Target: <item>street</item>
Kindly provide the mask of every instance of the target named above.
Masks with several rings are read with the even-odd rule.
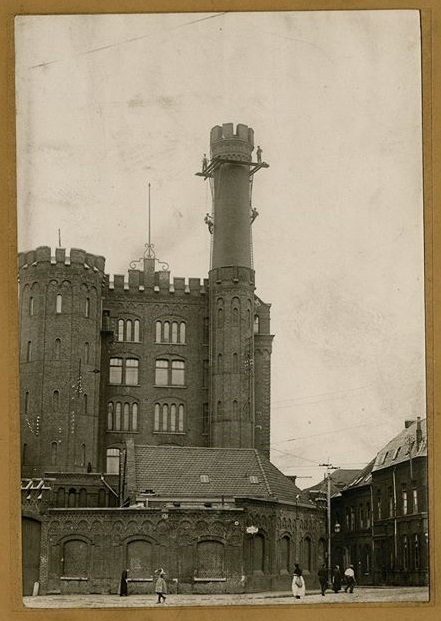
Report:
[[[239,594],[198,595],[191,594],[171,594],[167,596],[166,607],[195,606],[223,606],[246,605],[262,605],[266,606],[285,605],[325,604],[393,602],[429,602],[429,589],[425,587],[356,587],[352,594],[342,592],[335,594],[329,590],[324,597],[318,591],[309,592],[302,600],[295,600],[289,592],[274,592]],[[35,608],[71,608],[158,607],[155,594],[120,597],[116,595],[54,595],[30,597],[23,597],[24,606]]]

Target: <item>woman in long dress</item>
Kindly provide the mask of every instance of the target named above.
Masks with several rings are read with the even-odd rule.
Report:
[[[296,599],[300,599],[305,596],[305,584],[301,569],[298,563],[296,563],[294,569],[293,573],[292,588],[293,595]]]

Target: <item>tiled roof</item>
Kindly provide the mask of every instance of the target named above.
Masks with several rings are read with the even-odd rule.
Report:
[[[410,456],[414,458],[423,456],[427,456],[427,442],[426,419],[417,421],[412,421],[407,428],[404,429],[381,450],[377,454],[373,471],[375,471],[395,465],[409,460]],[[420,443],[417,442],[417,430],[419,424],[421,432]]]
[[[164,446],[145,446],[139,445],[134,447],[135,453],[136,490],[139,494],[146,489],[153,490],[156,496],[179,497],[204,497],[215,496],[254,497],[293,502],[300,491],[291,480],[284,476],[269,460],[254,449],[211,448]],[[204,474],[206,478],[206,483],[200,479]]]
[[[357,476],[362,472],[358,469],[337,469],[331,473],[330,477],[331,479],[331,495],[338,492]],[[323,480],[307,489],[305,491],[313,495],[319,493],[327,493],[327,480],[323,478]]]
[[[345,490],[357,488],[362,487],[371,483],[372,477],[372,470],[375,462],[375,458],[363,469],[357,473],[355,477],[353,477],[351,481],[344,487],[342,491]]]

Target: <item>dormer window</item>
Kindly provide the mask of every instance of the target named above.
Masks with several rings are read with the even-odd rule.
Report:
[[[254,475],[250,475],[249,478],[250,483],[254,484],[258,484],[259,482],[259,481],[258,477]]]
[[[209,483],[210,481],[209,476],[207,475],[200,475],[200,482],[203,483]]]

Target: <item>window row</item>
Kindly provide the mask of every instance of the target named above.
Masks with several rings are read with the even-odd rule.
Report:
[[[154,410],[154,431],[157,432],[184,433],[184,416],[185,412],[184,405],[174,403],[170,404],[166,403],[162,404],[156,403]]]
[[[157,359],[155,365],[155,385],[160,386],[185,386],[185,361],[174,359]],[[117,358],[115,357],[110,359],[109,376],[109,383],[116,385],[139,385],[139,363],[138,359],[132,358]]]
[[[87,393],[83,393],[81,388],[80,391],[77,386],[75,386],[77,393],[79,399],[81,403],[81,413],[87,415],[88,413],[88,397]],[[51,404],[53,413],[58,413],[60,410],[61,401],[60,396],[60,391],[55,389],[52,393],[52,399]],[[23,410],[26,415],[30,413],[30,394],[28,390],[24,394]],[[80,399],[80,393],[82,395]]]
[[[133,403],[131,404],[127,402],[123,403],[118,401],[116,402],[109,402],[107,410],[107,431],[130,431],[134,432],[138,431],[138,403]]]
[[[140,342],[140,321],[137,319],[133,320],[129,319],[125,320],[120,318],[118,321],[117,340],[121,342],[121,341],[132,342]]]
[[[157,320],[155,324],[155,339],[156,343],[163,343],[186,344],[186,326],[185,322],[169,321],[161,321]]]
[[[60,338],[56,338],[53,343],[52,356],[54,360],[61,360],[61,348],[62,342]],[[32,341],[28,341],[26,347],[26,361],[30,363],[33,359],[33,346]],[[85,341],[83,351],[83,356],[82,360],[86,363],[90,363],[90,344]]]
[[[88,318],[90,317],[91,305],[90,299],[91,298],[87,297],[83,300],[82,305],[81,313],[84,317]],[[57,294],[55,300],[55,313],[60,315],[63,311],[63,294]],[[29,316],[35,316],[37,308],[35,299],[32,295],[29,299],[28,312]]]
[[[418,513],[421,509],[419,505],[419,498],[418,489],[414,488],[410,491],[406,489],[401,489],[401,497],[398,497],[396,501],[395,500],[392,488],[390,487],[387,500],[386,512],[383,499],[381,495],[377,496],[376,516],[378,520],[389,517],[394,517],[399,514],[404,515]]]

